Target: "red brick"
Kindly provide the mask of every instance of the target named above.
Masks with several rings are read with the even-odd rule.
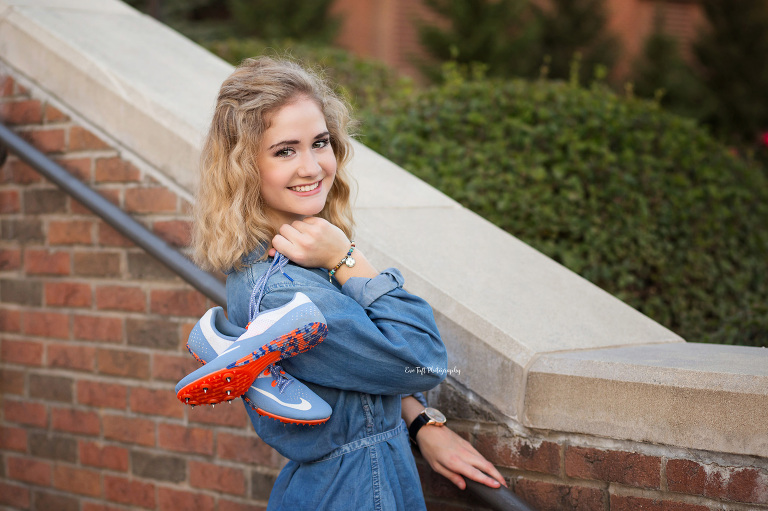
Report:
[[[98,240],[99,244],[106,246],[127,247],[134,246],[133,242],[122,235],[106,223],[99,223]]]
[[[10,271],[17,270],[21,268],[21,253],[20,249],[0,249],[0,271]]]
[[[21,314],[19,310],[7,309],[0,308],[0,331],[7,332],[21,332]]]
[[[560,445],[552,442],[542,441],[537,445],[523,438],[507,438],[489,434],[478,434],[475,447],[493,464],[507,467],[546,473],[556,475],[560,473]]]
[[[24,315],[24,332],[29,335],[65,339],[69,339],[69,315],[62,313],[27,311]]]
[[[643,488],[660,488],[661,480],[661,458],[630,452],[601,450],[592,448],[574,447],[567,447],[565,457],[565,463],[566,475],[570,477],[615,482]]]
[[[66,170],[83,182],[89,182],[91,177],[91,170],[93,163],[92,158],[86,157],[80,157],[78,158],[57,158],[55,161]],[[80,204],[76,201],[73,201],[73,204]]]
[[[49,103],[45,104],[44,112],[45,122],[48,123],[69,121],[69,117],[58,109]]]
[[[0,358],[3,362],[33,366],[42,366],[44,348],[41,343],[33,341],[19,341],[4,339],[0,345]]]
[[[217,507],[217,511],[266,511],[266,507],[261,505],[256,504],[239,502],[228,500],[223,498],[219,498]],[[453,511],[442,503],[441,507],[441,511]]]
[[[51,418],[52,428],[56,430],[79,434],[90,435],[99,435],[100,431],[100,424],[99,415],[95,412],[78,410],[69,408],[53,408],[51,411]]]
[[[61,251],[51,252],[44,250],[37,250],[27,249],[24,254],[25,266],[25,271],[30,275],[68,275],[70,272],[70,253]]]
[[[89,502],[82,502],[82,511],[124,511],[127,509],[121,505],[112,505],[106,504],[102,502],[95,503]]]
[[[701,495],[717,499],[725,499],[758,504],[768,504],[768,479],[768,472],[749,467],[745,468],[724,467],[714,464],[705,465],[691,460],[679,459],[669,459],[666,464],[667,485],[669,490],[692,495]]]
[[[251,464],[279,467],[281,463],[281,459],[274,449],[261,440],[260,438],[253,434],[247,435],[242,435],[219,432],[217,436],[217,457],[223,459],[231,460]]]
[[[154,313],[164,315],[201,317],[206,311],[206,299],[198,290],[152,290],[150,297],[150,310]]]
[[[103,503],[83,502],[82,505],[82,511],[125,511],[125,508],[122,506],[111,506]]]
[[[117,415],[106,415],[102,417],[103,423],[104,438],[132,444],[151,446],[155,446],[155,426],[153,421],[147,419],[133,418]]]
[[[21,452],[26,452],[27,448],[27,434],[26,429],[8,426],[2,426],[0,429],[0,449]]]
[[[245,426],[250,422],[243,406],[225,405],[223,404],[215,408],[208,406],[198,406],[193,409],[188,408],[188,419],[190,423],[211,424],[234,427],[236,428]]]
[[[77,283],[56,281],[58,282],[49,282],[45,284],[45,295],[46,305],[54,306],[87,307],[91,305],[91,297],[92,293],[90,284]]]
[[[108,188],[102,186],[94,189],[96,191],[104,198],[115,206],[121,207],[121,199],[122,189]],[[70,198],[70,209],[73,214],[80,214],[84,215],[89,214],[95,214],[92,210],[74,199]]]
[[[74,273],[79,276],[116,277],[121,274],[121,255],[116,252],[94,251],[89,251],[85,252],[76,252],[74,255]]]
[[[69,149],[72,151],[88,150],[109,149],[110,146],[88,130],[79,126],[72,126],[69,131]]]
[[[727,495],[728,499],[736,501],[758,504],[768,504],[768,471],[749,467],[741,467],[731,469],[731,476],[727,488]]]
[[[0,96],[5,97],[14,95],[14,88],[15,82],[13,78],[9,76],[0,75]]]
[[[146,309],[146,295],[144,291],[137,287],[117,286],[100,286],[96,288],[96,305],[99,310],[117,310],[133,312],[144,312]]]
[[[514,492],[523,500],[533,508],[539,511],[556,511],[563,510],[586,511],[601,510],[605,509],[606,496],[601,490],[573,485],[563,485],[524,479],[517,479]]]
[[[119,376],[142,379],[148,379],[150,374],[149,367],[150,362],[149,358],[149,354],[125,350],[117,350],[99,349],[97,353],[97,362],[98,372],[105,374]]]
[[[51,129],[39,129],[21,132],[18,134],[21,136],[40,151],[44,153],[59,153],[65,151],[65,135],[64,130],[59,128]]]
[[[151,509],[155,509],[155,487],[153,484],[141,482],[118,476],[104,475],[104,495],[108,500],[128,505]]]
[[[184,405],[176,397],[172,389],[150,389],[138,387],[131,390],[131,394],[129,400],[131,410],[135,412],[152,415],[180,418],[184,417]]]
[[[94,178],[95,182],[139,182],[141,175],[140,171],[134,165],[129,162],[116,157],[111,158],[100,158],[95,161],[95,171]]]
[[[158,353],[154,353],[152,369],[152,379],[173,382],[177,382],[189,373],[198,368],[200,364],[189,355],[182,356],[180,355],[165,355]]]
[[[88,341],[101,341],[117,343],[123,340],[123,319],[118,317],[90,316],[86,315],[74,315],[73,334],[75,338]]]
[[[47,356],[48,366],[53,367],[92,372],[94,368],[96,349],[93,347],[68,344],[49,344],[47,351]]]
[[[25,486],[21,486],[9,484],[3,481],[0,481],[0,504],[8,505],[14,508],[29,509],[30,505],[30,490]]]
[[[21,396],[25,395],[25,371],[19,371],[6,368],[0,368],[0,395],[14,395]]]
[[[191,241],[191,222],[179,220],[173,220],[169,221],[156,221],[153,225],[153,231],[160,237],[171,245],[179,247],[186,247],[190,245]]]
[[[127,405],[128,388],[119,384],[111,384],[98,381],[92,381],[80,380],[76,382],[76,399],[79,404],[87,405],[102,408],[125,409]]]
[[[230,494],[241,495],[245,495],[245,475],[242,469],[226,467],[215,464],[189,461],[189,481],[190,485],[196,488],[214,490]]]
[[[42,109],[40,101],[31,99],[27,100],[23,100],[0,103],[0,117],[6,125],[38,124],[42,123]]]
[[[70,220],[66,221],[52,221],[49,223],[48,236],[49,244],[54,245],[87,244],[92,244],[93,222],[81,220]]]
[[[32,184],[41,182],[43,179],[32,167],[17,159],[9,159],[4,166],[0,167],[0,174],[2,177],[2,182],[9,182],[22,185]]]
[[[55,466],[53,473],[54,487],[72,493],[94,497],[101,496],[101,480],[99,471],[89,469],[85,469],[67,465],[59,464]]]
[[[130,212],[143,213],[176,212],[177,196],[173,192],[161,187],[155,187],[151,188],[134,188],[125,191],[125,209]]]
[[[8,475],[10,479],[21,481],[40,486],[51,486],[51,463],[32,459],[16,457],[8,457],[7,461],[8,471]]]
[[[105,445],[101,442],[81,441],[79,444],[79,457],[81,464],[101,468],[124,472],[127,472],[129,467],[129,454],[128,449],[122,447],[111,445]]]
[[[709,506],[691,504],[666,500],[653,499],[637,497],[616,495],[610,495],[610,507],[611,511],[710,511]]]
[[[158,425],[158,447],[169,451],[209,455],[213,455],[213,430],[172,424],[161,424]]]
[[[196,511],[213,511],[218,509],[212,496],[196,492],[160,487],[158,490],[158,505],[157,509],[161,511],[176,511],[182,509],[193,509]]]
[[[21,211],[20,200],[20,196],[18,190],[0,190],[0,214],[17,213]]]

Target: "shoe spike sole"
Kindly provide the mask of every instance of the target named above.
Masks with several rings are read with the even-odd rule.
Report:
[[[191,405],[202,404],[215,404],[242,396],[249,388],[259,373],[271,364],[307,351],[321,342],[327,334],[327,324],[316,322],[272,340],[250,355],[245,357],[226,367],[211,373],[188,384],[179,390],[177,397],[182,403]]]

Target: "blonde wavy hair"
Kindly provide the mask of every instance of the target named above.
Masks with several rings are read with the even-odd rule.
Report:
[[[352,237],[353,222],[350,201],[350,177],[346,167],[352,155],[352,140],[348,131],[351,125],[350,111],[346,102],[336,94],[320,76],[291,60],[262,57],[243,61],[223,83],[219,93],[212,122],[201,154],[200,177],[196,198],[192,231],[192,245],[196,262],[203,268],[223,271],[242,268],[242,257],[260,245],[268,246],[276,233],[270,225],[265,213],[261,190],[261,178],[257,162],[263,135],[270,124],[271,115],[284,106],[305,97],[315,100],[324,114],[337,164],[337,172],[323,209],[318,215],[342,229],[348,237]]]

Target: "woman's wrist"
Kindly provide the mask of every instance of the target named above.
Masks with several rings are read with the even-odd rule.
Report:
[[[346,264],[342,264],[332,276],[342,285],[350,278],[354,277],[373,278],[377,276],[378,272],[367,259],[362,251],[357,246],[353,252],[355,260],[355,264],[351,267],[347,266]]]

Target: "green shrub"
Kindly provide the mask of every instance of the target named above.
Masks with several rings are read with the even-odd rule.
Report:
[[[207,48],[215,54],[234,65],[246,58],[263,55],[295,58],[307,64],[321,69],[328,77],[332,83],[337,84],[343,93],[355,108],[364,108],[369,105],[374,105],[383,101],[396,91],[406,94],[412,90],[413,84],[411,80],[399,76],[384,64],[373,60],[359,58],[343,50],[316,45],[309,45],[287,40],[268,42],[252,38],[231,38],[207,43]]]
[[[395,97],[377,110],[365,110],[363,142],[473,210],[691,341],[768,346],[768,185],[761,169],[739,160],[692,121],[666,113],[652,102],[618,96],[598,84],[588,89],[560,82],[466,79],[453,70],[443,84],[412,94]]]

